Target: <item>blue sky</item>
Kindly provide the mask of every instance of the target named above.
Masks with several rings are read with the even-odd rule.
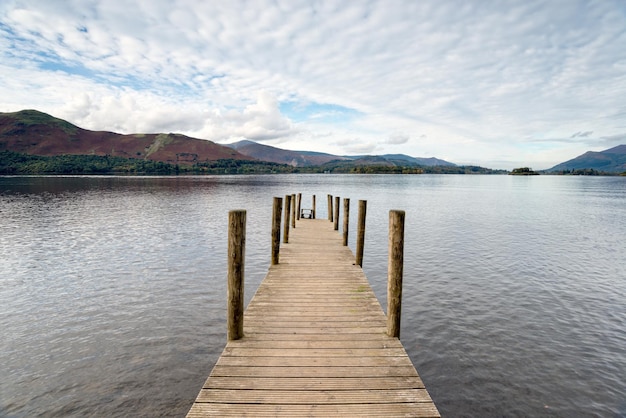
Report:
[[[599,151],[626,142],[626,3],[622,0],[553,0],[549,1],[487,0],[272,1],[118,0],[3,0],[0,4],[0,113],[35,108],[86,128],[127,133],[150,132],[178,132],[223,144],[248,139],[283,148],[345,154],[403,153],[417,157],[438,157],[455,163],[507,169],[522,166],[544,169],[590,150]]]

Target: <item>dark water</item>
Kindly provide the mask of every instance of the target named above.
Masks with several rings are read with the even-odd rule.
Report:
[[[318,217],[326,218],[326,194],[352,198],[351,243],[353,248],[357,199],[369,201],[364,269],[384,307],[386,303],[386,273],[388,210],[406,209],[406,235],[402,340],[443,416],[626,417],[626,178],[475,176],[374,176],[280,175],[256,176],[142,178],[138,177],[0,177],[0,416],[184,416],[225,344],[225,266],[227,213],[229,209],[247,208],[246,297],[249,301],[268,268],[272,197],[301,192],[308,208],[313,194],[317,194]]]

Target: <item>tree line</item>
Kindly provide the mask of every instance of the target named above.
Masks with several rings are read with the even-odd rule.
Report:
[[[238,174],[317,173],[384,174],[506,174],[506,170],[494,170],[476,166],[418,166],[356,165],[343,161],[337,161],[318,166],[298,167],[270,162],[226,159],[188,164],[174,164],[157,161],[110,156],[80,155],[39,156],[5,150],[0,152],[0,175],[43,175],[47,174],[84,175],[109,175],[113,174],[144,175],[210,174]]]

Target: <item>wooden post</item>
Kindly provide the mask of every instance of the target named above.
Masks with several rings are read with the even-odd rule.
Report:
[[[336,196],[338,197],[335,197],[334,216],[334,230],[338,231],[339,216],[340,204],[340,197]]]
[[[289,233],[290,215],[291,205],[291,195],[286,195],[285,197],[285,201],[284,205],[285,209],[285,217],[284,228],[283,241],[284,243],[288,243]]]
[[[297,200],[297,220],[300,220],[301,211],[301,207],[302,193],[298,193]]]
[[[296,224],[296,194],[292,194],[291,211],[291,225],[295,230]]]
[[[316,219],[316,197],[314,194],[312,197],[312,219]]]
[[[227,312],[227,339],[230,341],[239,339],[243,337],[244,287],[245,250],[246,230],[246,210],[234,210],[229,212],[228,243],[228,265]]]
[[[343,216],[344,214],[343,223],[343,246],[347,246],[348,244],[348,238],[349,216],[349,211],[350,199],[348,198],[344,198],[343,205]]]
[[[402,295],[403,262],[404,244],[404,231],[405,211],[393,210],[389,212],[389,233],[388,284],[388,293],[387,297],[388,301],[387,316],[387,334],[392,337],[400,338],[401,309]]]
[[[358,215],[357,237],[356,248],[356,264],[362,268],[363,262],[363,258],[365,235],[365,221],[366,217],[367,201],[363,200],[359,200]]]
[[[331,222],[333,222],[333,196],[329,194],[328,195],[328,220]]]
[[[282,198],[278,197],[274,197],[273,204],[272,229],[272,243],[271,264],[274,265],[279,264],[280,237],[280,232],[282,209]]]

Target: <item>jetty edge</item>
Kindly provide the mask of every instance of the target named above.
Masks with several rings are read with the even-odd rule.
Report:
[[[400,323],[404,219],[404,211],[390,211],[390,251],[388,269],[389,283],[388,308],[389,316],[385,315],[361,267],[347,245],[347,240],[336,232],[337,211],[332,220],[301,217],[299,209],[295,217],[297,221],[286,242],[280,243],[280,215],[283,198],[274,198],[272,237],[272,261],[267,274],[248,306],[243,313],[243,279],[245,247],[245,210],[229,211],[228,321],[228,342],[186,416],[190,418],[216,416],[378,416],[441,417],[436,407],[399,339]],[[292,205],[300,206],[301,194],[284,208],[290,219]],[[344,220],[349,214],[349,199],[344,201]],[[366,233],[358,231],[357,241],[364,239]],[[364,219],[359,219],[359,230],[366,225]],[[333,212],[329,198],[329,214]],[[280,253],[275,254],[277,241]]]

